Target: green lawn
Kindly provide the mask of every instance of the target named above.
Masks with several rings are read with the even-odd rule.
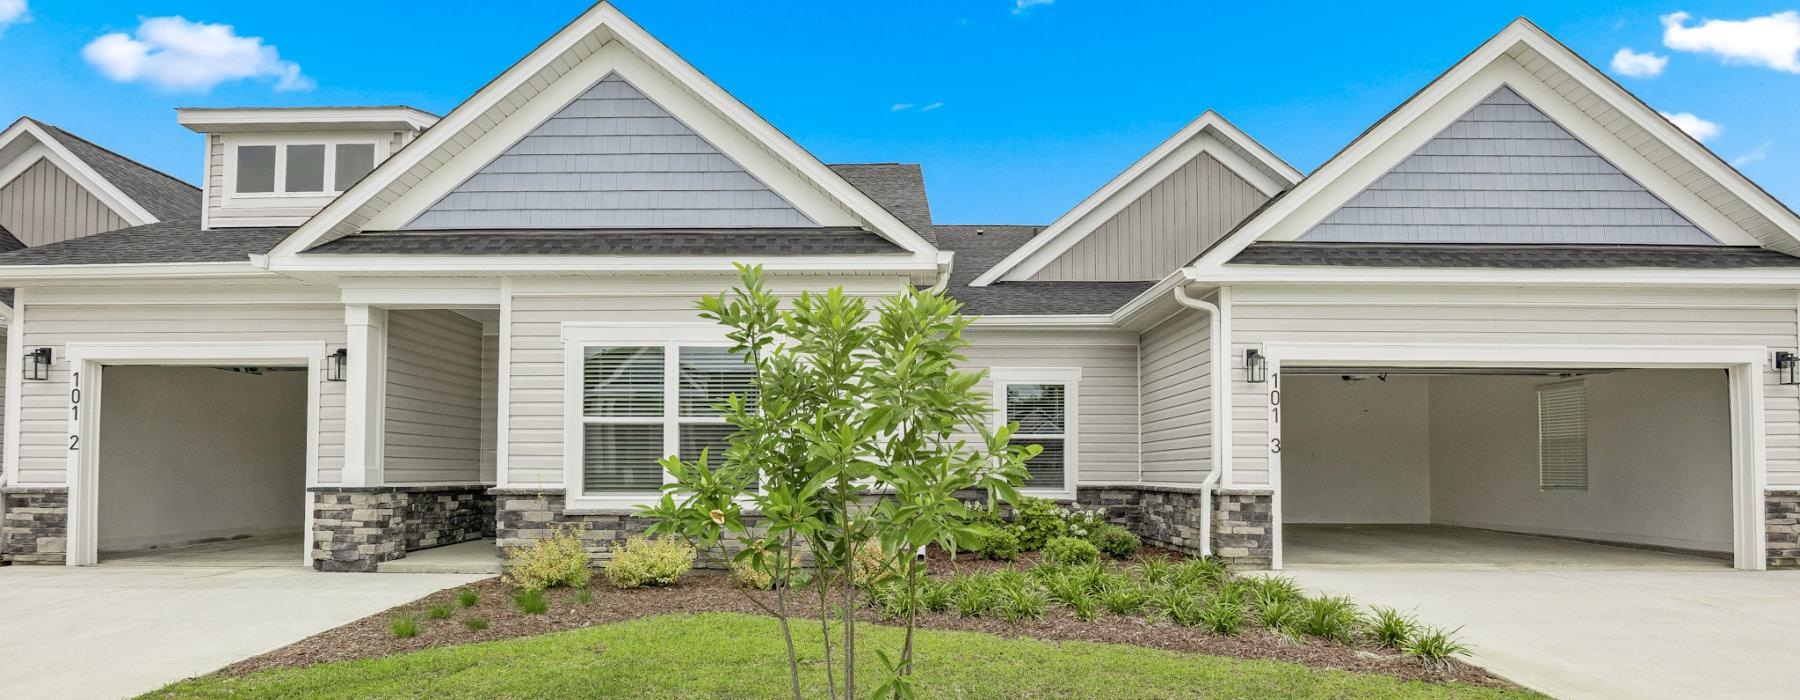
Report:
[[[175,684],[144,697],[422,698],[616,698],[778,698],[787,696],[786,665],[776,622],[766,617],[718,613],[662,616],[535,637],[433,649],[385,658],[324,664],[302,669],[265,671],[239,678],[208,677]],[[1274,662],[1189,655],[1133,646],[1002,638],[978,633],[921,631],[919,697],[1004,698],[1173,698],[1177,697],[1466,698],[1537,697],[1526,693],[1458,685],[1437,685]],[[866,691],[881,683],[873,648],[897,649],[902,630],[868,625],[859,628],[859,649],[865,650],[858,685]],[[811,683],[809,695],[824,695],[815,628],[800,636]]]

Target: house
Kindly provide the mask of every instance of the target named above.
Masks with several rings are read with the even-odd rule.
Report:
[[[996,421],[1027,419],[1018,439],[1042,445],[1027,492],[1100,505],[1155,544],[1271,568],[1333,536],[1399,537],[1392,525],[1475,528],[1707,553],[1747,570],[1800,563],[1794,516],[1800,508],[1800,218],[1530,22],[1517,20],[1306,176],[1220,116],[1208,111],[1048,226],[934,223],[919,167],[899,164],[825,165],[604,2],[563,28],[442,118],[405,107],[181,110],[177,119],[205,137],[203,214],[0,254],[0,285],[16,287],[5,429],[6,554],[16,562],[96,564],[110,553],[245,536],[286,543],[283,555],[327,571],[367,571],[421,549],[493,536],[502,549],[574,523],[597,555],[647,524],[630,513],[663,483],[656,459],[721,444],[730,430],[701,406],[747,381],[743,365],[692,302],[733,284],[733,262],[757,263],[785,294],[837,286],[864,296],[939,285],[977,316],[967,364],[988,370]]]

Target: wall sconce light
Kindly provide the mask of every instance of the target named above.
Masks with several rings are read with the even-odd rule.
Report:
[[[1800,384],[1800,376],[1797,376],[1797,367],[1800,367],[1800,356],[1788,351],[1777,351],[1775,355],[1775,366],[1780,384],[1787,385],[1793,385]]]
[[[24,355],[23,372],[23,378],[27,380],[43,381],[49,379],[49,369],[53,359],[53,350],[49,347],[39,347]]]
[[[1244,359],[1244,365],[1247,381],[1251,383],[1262,383],[1266,381],[1267,375],[1266,357],[1261,354],[1258,349],[1246,349]]]
[[[346,374],[348,358],[348,348],[340,348],[326,356],[324,370],[326,380],[336,382],[346,381]]]

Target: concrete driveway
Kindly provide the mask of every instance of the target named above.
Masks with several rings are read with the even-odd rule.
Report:
[[[1506,678],[1560,698],[1794,698],[1800,691],[1794,668],[1800,652],[1800,571],[1744,572],[1721,568],[1677,570],[1606,570],[1554,567],[1508,570],[1296,567],[1285,572],[1309,589],[1353,596],[1358,602],[1416,611],[1421,619],[1434,625],[1463,626],[1461,637],[1475,649],[1477,663]]]
[[[0,695],[22,698],[111,698],[132,696],[184,678],[208,673],[238,660],[265,652],[436,591],[482,579],[478,574],[322,574],[303,567],[197,568],[126,566],[81,567],[11,566],[0,570]]]

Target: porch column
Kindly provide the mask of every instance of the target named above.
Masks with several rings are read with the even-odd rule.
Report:
[[[345,305],[348,357],[346,372],[345,441],[345,458],[341,485],[348,487],[383,485],[383,420],[385,413],[386,328],[387,310],[362,304]]]

